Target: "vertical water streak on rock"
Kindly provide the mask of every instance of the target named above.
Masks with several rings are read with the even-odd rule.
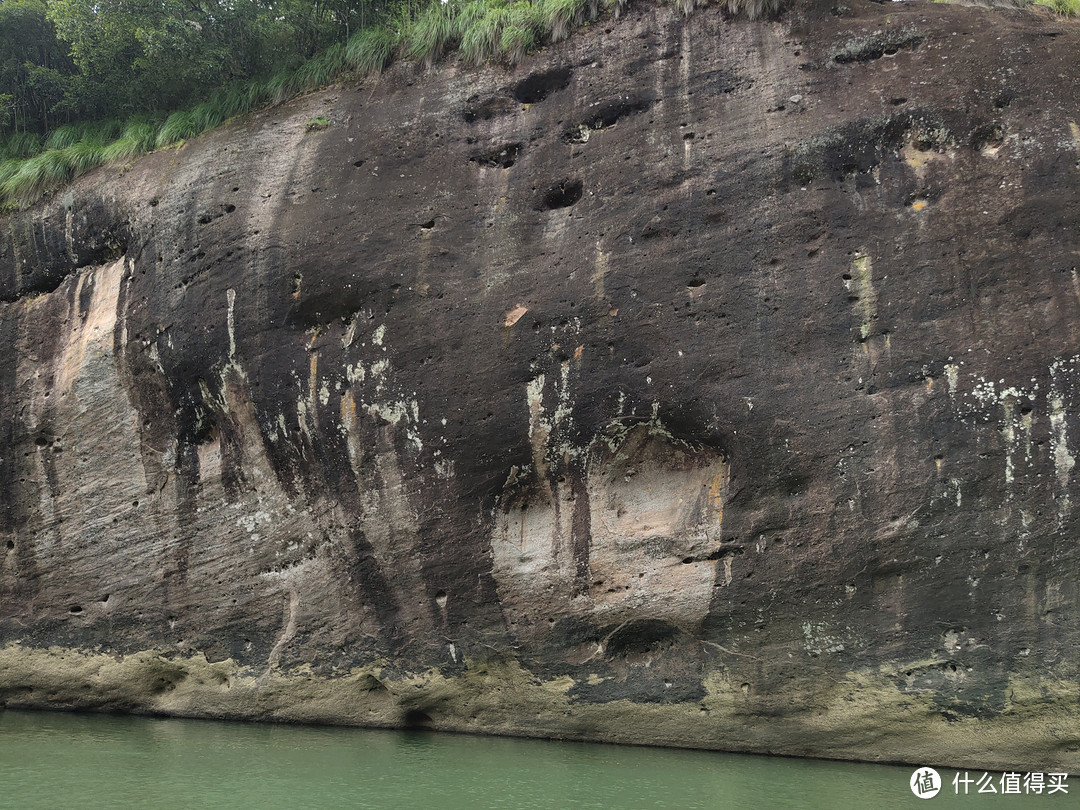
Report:
[[[366,533],[364,493],[380,489],[382,482],[375,456],[377,440],[358,412],[352,391],[348,389],[342,395],[340,405],[341,430],[327,430],[323,436],[322,449],[334,453],[322,466],[328,491],[333,492],[343,512],[347,535],[346,557],[351,584],[350,591],[359,606],[372,613],[380,624],[381,640],[391,652],[398,653],[411,643],[399,601]]]
[[[25,303],[0,303],[0,346],[8,347],[0,361],[0,542],[0,618],[17,615],[31,604],[38,587],[38,574],[33,538],[27,527],[26,501],[28,489],[20,484],[20,466],[17,449],[25,444],[28,438],[20,436],[18,426],[19,400],[17,386],[19,335]]]
[[[586,482],[587,471],[585,462],[575,457],[568,466],[567,476],[573,501],[570,534],[570,543],[572,551],[574,568],[573,574],[574,582],[573,592],[582,596],[588,593],[590,582],[591,522],[592,521],[589,492]]]
[[[197,444],[180,443],[177,451],[175,484],[176,488],[175,518],[176,536],[171,540],[175,545],[167,544],[165,571],[175,572],[176,588],[169,587],[170,603],[181,604],[187,594],[188,574],[191,563],[191,554],[197,528],[196,517],[198,510],[197,499],[200,487],[200,462]]]

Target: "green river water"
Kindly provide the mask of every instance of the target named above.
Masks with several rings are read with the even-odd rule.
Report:
[[[0,711],[0,808],[441,808],[506,808],[510,810],[541,808],[867,808],[874,810],[913,807],[1080,807],[1080,778],[1068,779],[1069,794],[1013,796],[989,795],[952,795],[955,770],[938,768],[946,786],[931,800],[918,799],[908,787],[913,768],[608,745],[478,737],[432,733],[228,723],[207,721]]]

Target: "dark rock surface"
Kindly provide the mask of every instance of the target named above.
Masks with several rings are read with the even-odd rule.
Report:
[[[774,22],[732,21],[709,9],[685,19],[651,7],[600,23],[515,70],[399,67],[378,82],[315,93],[123,167],[101,170],[0,226],[0,697],[6,704],[436,728],[970,766],[1080,769],[1078,616],[1080,397],[1079,27],[1041,13],[859,1],[845,7],[813,2]]]

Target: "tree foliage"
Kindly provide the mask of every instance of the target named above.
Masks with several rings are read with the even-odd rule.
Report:
[[[47,5],[41,0],[0,0],[0,132],[6,130],[44,133],[55,119],[54,110],[63,99],[67,84],[75,71],[64,44],[58,40],[54,28],[47,15]]]
[[[387,12],[385,0],[0,0],[0,140],[13,132],[29,131],[44,134],[56,125],[78,120],[128,116],[142,111],[174,109],[204,99],[214,88],[270,74],[316,55],[334,43],[342,44],[361,27],[383,20]]]

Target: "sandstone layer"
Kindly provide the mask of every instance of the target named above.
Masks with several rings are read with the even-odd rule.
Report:
[[[732,20],[709,8],[685,18],[650,5],[596,24],[515,69],[399,66],[379,80],[315,93],[122,167],[102,169],[0,225],[0,701],[16,706],[443,729],[960,766],[1080,770],[1078,610],[1080,399],[1080,128],[1080,27],[1047,14],[926,4],[802,4],[773,21]]]

